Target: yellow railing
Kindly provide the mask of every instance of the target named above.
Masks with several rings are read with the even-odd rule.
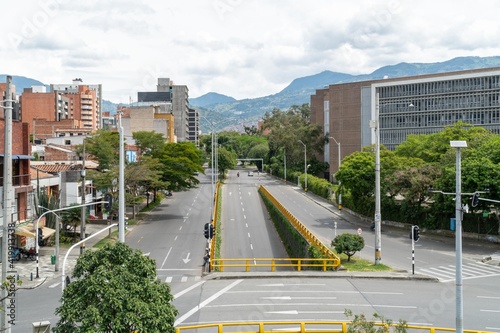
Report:
[[[310,244],[315,246],[321,251],[323,255],[327,256],[330,260],[334,261],[334,267],[336,268],[340,266],[341,262],[337,255],[328,247],[326,246],[311,232],[292,214],[276,199],[269,193],[265,187],[261,185],[260,188],[262,192],[278,209],[292,224]]]
[[[336,321],[293,322],[295,321],[285,322],[242,322],[220,323],[201,324],[197,325],[181,326],[176,327],[176,333],[188,333],[191,331],[198,333],[230,333],[234,332],[257,333],[272,333],[278,331],[281,333],[323,333],[329,332],[346,333],[350,322]],[[408,331],[419,331],[432,333],[443,332],[455,332],[454,328],[446,328],[423,326],[407,325]],[[470,330],[464,330],[464,332],[471,333],[486,333],[486,331]],[[375,326],[388,326],[387,324],[379,323],[374,323]],[[389,326],[395,326],[398,324],[393,324]]]
[[[214,259],[212,262],[212,268],[218,268],[221,273],[227,268],[236,267],[244,267],[246,272],[250,272],[251,268],[262,267],[269,267],[271,272],[275,272],[277,267],[291,267],[298,271],[305,269],[315,268],[324,271],[336,269],[335,263],[332,259],[324,258],[233,258],[229,259]]]
[[[214,199],[213,208],[214,206],[212,220],[214,227],[216,234],[219,230],[218,231],[217,219],[219,207],[218,206],[218,199],[220,186],[220,182],[217,182],[215,188]],[[211,240],[210,249],[210,258],[215,258],[215,247],[216,239],[215,234],[214,236]],[[210,270],[212,270],[213,269],[212,264],[212,260],[210,260],[209,264],[210,266]]]

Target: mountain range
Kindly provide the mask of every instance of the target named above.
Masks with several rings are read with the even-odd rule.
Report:
[[[253,99],[233,100],[227,96],[215,93],[209,93],[199,97],[189,99],[190,105],[198,108],[201,115],[210,121],[215,123],[222,121],[231,124],[223,128],[241,130],[245,126],[255,125],[265,113],[277,108],[286,110],[293,105],[300,105],[310,102],[310,96],[314,94],[316,90],[332,84],[381,79],[389,77],[393,78],[474,69],[496,67],[500,67],[500,56],[493,56],[489,57],[457,57],[444,62],[428,63],[402,63],[382,67],[369,74],[354,75],[326,70],[320,73],[295,79],[283,90],[273,95]],[[208,131],[207,121],[201,121],[200,126],[203,133]],[[234,119],[229,123],[227,119]]]
[[[320,73],[295,79],[283,90],[275,94],[258,98],[237,100],[229,96],[214,92],[208,93],[196,98],[189,98],[190,106],[196,108],[200,113],[202,117],[200,124],[201,131],[205,133],[209,131],[209,124],[225,123],[224,129],[231,129],[242,130],[244,126],[253,126],[263,117],[265,113],[277,108],[286,110],[293,105],[300,105],[310,102],[310,96],[314,94],[316,90],[332,84],[381,79],[387,77],[393,78],[482,68],[500,67],[500,56],[492,56],[490,57],[457,57],[444,62],[428,63],[402,63],[382,67],[369,74],[354,75],[326,70]],[[18,94],[22,93],[23,89],[35,85],[45,85],[39,81],[21,76],[14,76],[13,80]],[[103,100],[103,111],[115,112],[117,104]],[[5,82],[5,75],[0,75],[0,82]]]

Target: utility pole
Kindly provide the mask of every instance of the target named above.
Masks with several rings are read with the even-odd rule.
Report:
[[[9,246],[14,246],[10,242],[13,237],[14,228],[12,228],[12,205],[13,207],[12,172],[12,106],[11,92],[12,86],[12,76],[6,76],[6,95],[4,101],[5,105],[1,106],[4,110],[5,133],[4,140],[4,161],[3,184],[3,217],[2,250],[2,283],[6,282],[13,283],[8,277],[8,267],[10,263],[9,250]],[[15,290],[11,293],[10,288],[2,288],[1,291],[2,306],[0,319],[0,331],[11,333],[11,325],[9,318],[15,319]],[[15,276],[16,271],[9,270],[10,276]],[[14,318],[7,316],[13,311]],[[14,308],[10,307],[13,304]]]
[[[120,151],[119,156],[119,222],[118,228],[119,234],[119,242],[125,243],[125,198],[124,171],[125,167],[124,148],[124,136],[122,122],[122,111],[118,112],[119,122],[119,147]]]
[[[80,237],[81,244],[80,245],[80,255],[84,254],[85,248],[85,242],[82,241],[86,238],[85,237],[85,233],[86,213],[86,207],[87,206],[82,206],[81,211]],[[85,137],[83,140],[83,155],[81,175],[82,183],[82,197],[81,204],[85,205],[86,193],[86,180],[85,159]]]

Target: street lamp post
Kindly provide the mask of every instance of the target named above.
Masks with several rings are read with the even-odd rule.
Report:
[[[85,204],[86,194],[86,180],[85,159],[86,161],[85,152],[85,141],[86,139],[84,137],[83,142],[83,151],[82,168],[81,172],[82,186],[82,197],[81,204],[83,205]],[[80,235],[80,240],[83,240],[85,237],[85,233],[86,211],[86,207],[82,206],[81,212]],[[85,244],[83,241],[80,246],[80,254],[83,254],[85,250]]]
[[[45,207],[38,204],[38,208],[46,210],[48,212],[52,212],[56,217],[56,227],[55,246],[55,270],[57,273],[59,266],[59,255],[60,245],[59,241],[60,229],[60,224],[61,216],[57,214]]]
[[[466,141],[450,141],[450,146],[456,149],[456,197],[455,202],[456,226],[456,230],[455,234],[456,238],[456,311],[456,333],[463,333],[463,295],[462,272],[462,208],[461,195],[462,197],[461,188],[461,155],[460,148],[466,148],[467,144]]]
[[[370,123],[370,127],[373,128],[375,136],[375,212],[374,216],[375,234],[375,264],[381,264],[381,210],[380,167],[380,133],[379,110],[379,93],[375,91],[375,106],[374,119]]]
[[[47,210],[39,216],[37,220],[36,219],[35,230],[35,243],[36,255],[36,278],[39,278],[39,242],[38,238],[39,234],[38,230],[39,228],[39,223],[42,217],[49,213],[53,213],[71,209],[78,208],[90,205],[93,205],[94,203],[90,202],[92,203],[87,203],[85,204],[66,207],[61,208],[52,210]],[[96,202],[95,204],[106,203],[106,201],[99,201],[101,202]],[[80,245],[81,241],[74,245]]]
[[[122,122],[122,112],[118,112],[119,126],[119,150],[120,148],[119,157],[119,207],[118,226],[119,242],[125,242],[125,201],[124,170],[125,166],[124,157],[124,136]]]
[[[338,171],[340,170],[341,162],[341,149],[340,142],[338,142],[334,137],[330,137],[328,138],[335,140],[333,141],[337,144],[338,150]],[[342,197],[340,189],[341,182],[339,180],[338,184],[339,186],[338,205],[338,209],[341,210],[342,208]]]
[[[307,193],[307,149],[306,145],[303,141],[299,140],[298,140],[304,147],[304,165],[305,181],[305,185],[304,189]]]

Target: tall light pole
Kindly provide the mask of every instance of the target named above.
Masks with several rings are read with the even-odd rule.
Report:
[[[287,181],[286,168],[287,170],[286,165],[286,149],[285,147],[283,153],[284,151],[284,180],[285,182]]]
[[[455,276],[456,284],[456,333],[463,333],[463,295],[462,272],[462,208],[461,195],[462,197],[461,188],[461,153],[460,148],[466,148],[467,144],[466,141],[450,141],[450,146],[456,149],[456,197],[455,201],[456,219],[456,277]]]
[[[299,140],[298,140],[304,147],[304,164],[305,182],[305,188],[304,188],[307,193],[307,149],[306,145],[303,141]]]
[[[375,264],[381,264],[381,205],[380,172],[380,133],[379,110],[379,93],[375,90],[375,105],[374,119],[370,121],[370,127],[373,128],[375,136],[375,212],[374,216],[375,234]]]
[[[334,137],[330,137],[328,138],[335,140],[333,141],[337,144],[338,150],[338,171],[340,170],[341,162],[341,147],[340,142],[338,142]],[[338,203],[338,209],[341,210],[342,208],[342,198],[340,188],[341,183],[342,182],[338,181],[339,188]]]
[[[56,216],[56,220],[55,247],[55,271],[57,272],[59,269],[59,257],[60,243],[59,239],[60,231],[60,226],[61,216],[57,214],[45,207],[38,204],[38,208],[51,212]]]
[[[120,148],[119,157],[119,214],[118,227],[119,241],[125,243],[125,201],[124,170],[125,166],[124,157],[124,136],[122,122],[122,112],[120,111],[118,112],[119,124],[119,150]]]
[[[85,152],[85,137],[83,140],[83,151],[82,168],[81,172],[82,184],[82,197],[81,204],[83,205],[85,204],[86,194],[86,180],[85,159],[86,161]],[[85,233],[86,211],[86,207],[82,205],[81,214],[80,235],[80,239],[81,241],[86,238],[85,237]],[[80,254],[83,254],[85,250],[85,244],[83,241],[80,246]]]

